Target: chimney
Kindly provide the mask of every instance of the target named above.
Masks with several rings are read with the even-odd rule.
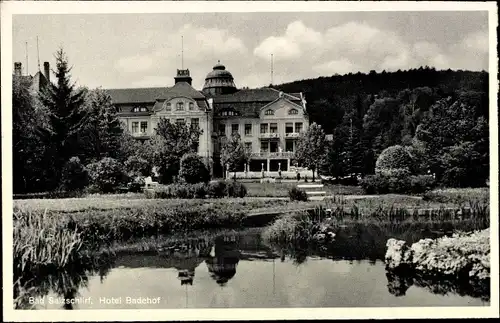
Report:
[[[14,75],[19,76],[23,75],[22,74],[22,66],[21,62],[15,62],[14,65]]]
[[[47,81],[51,82],[50,81],[50,66],[49,62],[44,62],[44,76],[46,77]]]

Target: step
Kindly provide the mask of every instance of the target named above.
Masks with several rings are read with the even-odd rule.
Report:
[[[324,191],[306,191],[306,194],[311,195],[326,195],[326,192]]]

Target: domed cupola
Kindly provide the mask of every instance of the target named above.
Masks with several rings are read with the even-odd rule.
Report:
[[[205,79],[205,83],[203,88],[203,92],[214,96],[222,94],[229,94],[233,93],[237,91],[232,74],[226,70],[225,66],[219,62],[214,66],[212,72],[208,73]]]

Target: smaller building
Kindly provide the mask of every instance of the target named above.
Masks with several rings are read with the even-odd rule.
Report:
[[[44,62],[44,72],[38,71],[34,76],[28,75],[23,75],[22,70],[22,62],[14,62],[14,70],[13,77],[22,80],[23,82],[27,82],[31,84],[30,87],[34,92],[40,92],[43,88],[47,87],[50,82],[50,66],[49,62]]]

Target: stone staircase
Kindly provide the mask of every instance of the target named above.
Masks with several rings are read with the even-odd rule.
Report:
[[[306,184],[301,184],[297,185],[297,188],[304,190],[308,196],[309,200],[322,200],[324,199],[326,195],[326,191],[323,190],[324,186],[323,184],[319,183],[320,184],[314,183],[308,183]]]

